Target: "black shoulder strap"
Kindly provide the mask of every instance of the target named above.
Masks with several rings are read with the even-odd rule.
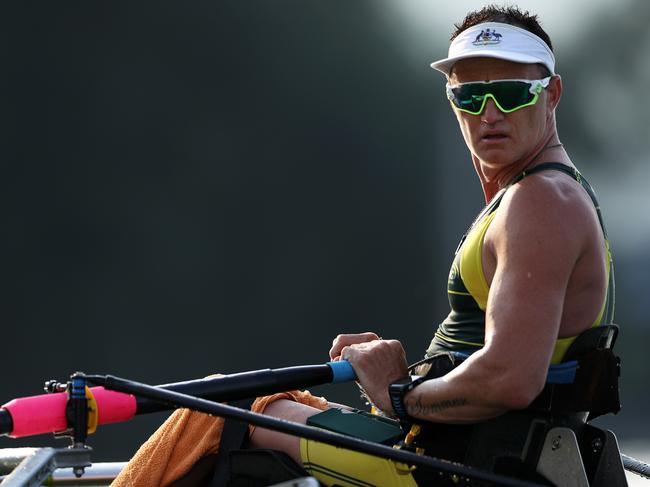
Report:
[[[577,180],[578,171],[572,167],[562,163],[556,162],[546,162],[538,165],[528,170],[524,171],[514,178],[511,184],[515,184],[527,176],[532,174],[546,170],[557,170],[565,173],[569,175],[573,178]]]

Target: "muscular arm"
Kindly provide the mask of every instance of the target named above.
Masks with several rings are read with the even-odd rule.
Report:
[[[486,339],[484,348],[475,353],[460,366],[442,378],[425,382],[406,395],[405,403],[411,416],[431,421],[461,423],[479,421],[500,415],[507,410],[525,408],[542,390],[560,325],[568,280],[583,250],[586,237],[581,225],[583,205],[576,204],[577,193],[564,195],[546,179],[530,177],[511,189],[504,199],[486,239],[487,262],[492,261],[494,269],[486,311]]]

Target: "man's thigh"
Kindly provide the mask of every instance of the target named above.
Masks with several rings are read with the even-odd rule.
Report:
[[[386,485],[413,487],[417,485],[408,466],[377,457],[336,447],[257,427],[250,438],[250,447],[279,450],[288,454],[294,461],[303,466],[313,475],[327,485],[333,484],[351,486]],[[316,408],[289,400],[284,399],[273,402],[265,410],[263,414],[305,424],[308,418],[323,411]],[[334,408],[341,405],[330,403]],[[351,409],[344,405],[343,409]]]

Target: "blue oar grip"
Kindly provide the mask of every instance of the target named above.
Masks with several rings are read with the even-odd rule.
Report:
[[[357,379],[356,373],[350,363],[346,360],[339,360],[341,361],[329,362],[326,364],[332,369],[333,375],[332,383],[337,383],[348,382],[353,381]]]

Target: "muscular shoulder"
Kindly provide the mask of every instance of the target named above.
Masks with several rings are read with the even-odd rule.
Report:
[[[582,187],[576,181],[564,174],[556,171],[547,171],[528,176],[507,191],[502,201],[492,227],[486,239],[491,251],[498,255],[504,251],[528,254],[529,257],[543,259],[547,256],[553,259],[564,258],[570,260],[578,258],[582,250],[591,237],[594,229],[594,211],[592,203]]]

